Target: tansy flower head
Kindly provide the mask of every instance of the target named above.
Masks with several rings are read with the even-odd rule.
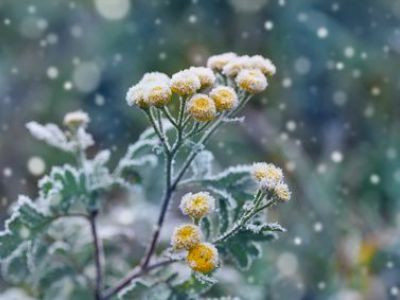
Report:
[[[169,84],[170,80],[169,76],[164,73],[158,72],[151,72],[144,74],[141,80],[140,81],[141,84],[155,83],[159,83],[163,82],[167,84]]]
[[[230,62],[233,59],[237,57],[238,56],[234,53],[230,52],[226,53],[224,53],[222,54],[216,55],[209,57],[207,63],[207,67],[213,70],[218,71],[222,71],[222,70],[226,64]]]
[[[202,236],[201,232],[198,226],[191,224],[186,224],[175,228],[171,240],[171,244],[174,249],[179,250],[185,249],[187,250],[193,247],[199,243],[201,242]]]
[[[266,89],[267,85],[268,85],[267,80],[264,74],[258,69],[245,69],[241,71],[240,72],[236,78],[236,82],[239,87],[244,90],[252,94],[258,93],[261,92]]]
[[[77,111],[68,113],[67,113],[64,118],[64,124],[69,127],[73,127],[75,128],[81,126],[86,126],[90,121],[88,114],[80,110]]]
[[[143,87],[141,84],[137,84],[129,88],[129,89],[126,95],[126,100],[128,104],[128,105],[133,106],[131,105],[136,105],[139,107],[144,109],[149,107],[149,103],[145,100],[143,91]]]
[[[187,262],[190,268],[195,271],[203,273],[208,273],[212,271],[217,267],[218,263],[218,252],[216,248],[212,244],[208,243],[200,243],[195,246],[189,250],[187,257]]]
[[[276,68],[274,64],[268,59],[260,55],[257,55],[250,57],[250,67],[255,69],[259,69],[262,73],[268,76],[271,76],[275,74],[276,72]]]
[[[145,102],[155,106],[157,107],[161,107],[165,105],[170,101],[172,94],[171,90],[167,83],[160,81],[162,82],[155,82],[144,84],[143,91],[143,97]]]
[[[260,182],[264,180],[266,180],[270,182],[270,184],[274,184],[273,183],[277,184],[283,180],[283,174],[282,169],[279,168],[272,164],[262,162],[260,163],[254,163],[251,170],[252,176],[256,181]]]
[[[214,100],[217,111],[222,111],[229,110],[237,106],[238,102],[238,98],[236,92],[231,87],[223,86],[219,86],[210,91],[210,97]]]
[[[250,57],[246,55],[232,59],[230,62],[225,65],[222,72],[227,76],[234,77],[242,70],[250,67]]]
[[[196,94],[191,98],[187,104],[187,110],[188,112],[196,121],[201,122],[206,122],[210,121],[214,119],[216,114],[216,107],[214,101],[208,96],[204,94]]]
[[[274,192],[278,199],[282,201],[289,201],[291,196],[291,193],[289,189],[287,184],[280,182],[282,183],[278,183],[274,188]]]
[[[198,77],[200,81],[201,84],[201,88],[209,87],[213,85],[216,79],[216,78],[213,72],[210,68],[202,67],[192,67],[188,70],[194,72]]]
[[[193,94],[198,90],[201,88],[201,84],[200,80],[198,76],[195,72],[188,70],[184,70],[174,74],[171,79],[170,86],[172,91],[177,94],[182,96],[185,95],[189,95]]]
[[[207,192],[200,192],[195,194],[189,193],[183,196],[180,204],[180,208],[183,214],[187,215],[195,219],[199,219],[203,217],[211,212],[215,209],[215,199]]]

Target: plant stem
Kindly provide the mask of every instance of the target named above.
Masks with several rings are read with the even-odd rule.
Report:
[[[100,299],[104,300],[108,300],[120,291],[130,284],[131,281],[137,278],[142,276],[148,272],[157,268],[171,264],[177,261],[178,260],[165,260],[153,264],[148,266],[144,269],[143,268],[139,269],[135,269],[130,272],[129,274],[113,287],[105,291],[103,297]]]
[[[97,232],[96,223],[97,211],[92,211],[89,217],[89,219],[90,225],[93,238],[93,244],[95,257],[96,277],[95,292],[94,290],[96,300],[100,300],[102,299],[101,295],[102,285],[102,276],[101,255],[101,247]]]

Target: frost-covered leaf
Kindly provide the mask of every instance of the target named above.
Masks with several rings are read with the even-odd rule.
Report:
[[[86,187],[86,175],[72,166],[66,165],[62,167],[54,167],[49,175],[40,180],[39,185],[41,196],[47,200],[49,205],[53,211],[59,211],[66,213],[75,202],[88,197],[89,192]]]
[[[26,124],[27,129],[28,129],[32,136],[39,140],[43,141],[49,145],[57,148],[67,152],[71,152],[75,151],[74,145],[70,143],[62,130],[58,126],[54,124],[50,124],[42,125],[33,121]]]
[[[114,173],[120,175],[126,175],[133,170],[135,170],[139,173],[140,168],[146,165],[154,166],[157,164],[158,160],[157,156],[153,152],[154,147],[158,144],[158,140],[154,137],[152,138],[144,139],[140,139],[135,143],[129,146],[127,151],[124,157],[120,161]]]
[[[64,132],[55,124],[51,124],[42,125],[33,121],[26,124],[27,129],[28,129],[32,136],[41,141],[43,141],[49,145],[59,149],[66,152],[75,152],[79,149],[85,149],[93,145],[94,143],[93,137],[82,127],[78,128],[74,139],[68,138]]]
[[[213,278],[209,276],[199,273],[194,273],[189,279],[178,285],[174,287],[174,299],[198,299],[199,296],[207,292],[217,281]]]
[[[170,299],[171,291],[168,286],[164,283],[150,283],[140,280],[133,283],[122,291],[117,297],[121,300],[165,300]]]
[[[266,224],[252,223],[240,228],[236,233],[232,235],[218,246],[221,253],[229,256],[234,263],[241,269],[246,270],[250,267],[254,260],[261,255],[261,248],[258,242],[263,242],[273,240],[277,238],[276,232],[281,232],[286,230],[277,223]]]
[[[4,259],[11,255],[15,251],[25,242],[30,241],[35,239],[37,235],[41,233],[44,228],[52,221],[51,217],[45,214],[37,208],[33,202],[27,197],[21,196],[18,200],[18,202],[10,218],[6,221],[5,230],[0,233],[0,258]]]
[[[18,247],[18,249],[11,254],[7,259],[3,260],[1,266],[2,276],[9,282],[15,284],[19,284],[25,280],[29,274],[27,259],[27,251],[28,245],[24,244],[23,246]]]
[[[192,170],[194,178],[202,178],[206,176],[210,176],[211,174],[212,169],[212,165],[214,158],[213,153],[207,150],[204,150],[197,154],[191,165]]]

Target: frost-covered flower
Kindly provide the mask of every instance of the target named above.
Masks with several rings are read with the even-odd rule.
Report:
[[[280,182],[274,188],[274,192],[278,199],[282,201],[289,201],[291,196],[291,193],[287,184]]]
[[[203,273],[208,273],[212,271],[217,267],[219,258],[217,249],[212,244],[208,243],[200,243],[195,246],[189,250],[188,254],[186,259],[189,266],[192,270]]]
[[[187,224],[176,227],[173,233],[171,240],[171,244],[174,249],[179,250],[185,249],[188,250],[195,246],[196,245],[201,242],[202,238],[202,235],[200,230],[198,226],[191,224]]]
[[[237,106],[238,102],[238,98],[236,93],[234,89],[230,87],[224,86],[219,86],[210,91],[210,97],[214,100],[217,111],[222,111],[229,110]]]
[[[200,192],[195,194],[189,193],[183,196],[180,204],[180,208],[183,214],[187,215],[195,219],[199,219],[212,212],[215,208],[215,199],[207,192]]]
[[[201,84],[200,80],[198,76],[195,72],[188,70],[184,70],[174,74],[171,79],[170,86],[172,91],[177,94],[182,96],[185,95],[189,95],[193,94],[198,90],[201,88]]]
[[[261,163],[254,163],[252,167],[251,173],[253,178],[254,179],[259,182],[265,181],[266,179],[265,184],[273,184],[273,183],[277,184],[283,180],[283,174],[282,169],[272,164],[263,162],[259,162]]]
[[[80,110],[72,112],[66,114],[64,117],[64,125],[68,126],[69,127],[73,127],[86,126],[90,121],[90,119],[87,113]]]
[[[200,81],[201,85],[201,88],[209,87],[213,85],[216,79],[215,75],[211,69],[210,68],[202,67],[192,67],[188,70],[194,72],[198,77]]]
[[[160,83],[162,82],[168,84],[170,83],[170,79],[168,75],[164,73],[158,72],[148,72],[150,73],[145,73],[140,81],[141,84],[154,83]]]
[[[260,55],[255,55],[251,57],[250,58],[249,60],[250,68],[257,69],[259,69],[262,73],[268,76],[271,76],[275,74],[276,72],[276,68],[274,64],[268,59]]]
[[[188,112],[196,121],[201,122],[206,122],[210,121],[214,119],[216,115],[216,107],[214,102],[208,95],[202,94],[196,94],[191,98],[187,104],[187,110]]]
[[[234,53],[232,52],[228,52],[222,54],[216,55],[209,57],[207,63],[207,67],[216,71],[222,71],[222,70],[226,64],[230,62],[233,59],[237,57],[238,56]]]
[[[167,104],[171,99],[172,94],[171,90],[169,86],[166,82],[160,81],[162,82],[155,82],[144,84],[143,89],[143,97],[145,102],[155,106],[157,107],[161,107]]]
[[[242,89],[252,94],[258,93],[261,92],[266,89],[267,85],[268,85],[267,80],[264,74],[258,69],[244,69],[237,75],[236,80],[237,85]]]
[[[230,62],[225,65],[222,72],[227,76],[234,77],[242,70],[251,67],[251,64],[250,57],[246,55],[238,57],[237,57],[231,60]]]
[[[139,107],[144,109],[149,107],[151,105],[146,101],[145,100],[143,91],[143,87],[141,84],[137,84],[129,88],[129,89],[126,95],[126,100],[129,106],[137,105]]]

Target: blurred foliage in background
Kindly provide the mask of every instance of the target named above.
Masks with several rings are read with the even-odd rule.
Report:
[[[97,148],[112,147],[116,155],[123,153],[129,143],[135,140],[146,124],[139,110],[128,108],[124,100],[126,91],[145,72],[157,70],[171,74],[190,65],[203,65],[209,55],[230,51],[242,54],[260,54],[270,58],[277,65],[278,73],[271,81],[265,97],[254,100],[245,111],[246,120],[243,125],[219,133],[225,137],[226,143],[219,143],[217,138],[211,143],[222,166],[255,161],[270,161],[284,167],[293,188],[293,201],[270,214],[271,219],[278,219],[288,230],[279,241],[267,246],[263,259],[245,274],[234,271],[224,280],[233,281],[228,293],[249,299],[400,299],[400,133],[400,74],[400,2],[393,0],[191,0],[164,1],[148,0],[1,0],[0,7],[0,183],[1,216],[5,217],[8,208],[21,192],[35,196],[37,180],[55,164],[61,164],[69,159],[33,140],[23,125],[30,120],[58,123],[66,112],[80,108],[91,114],[92,122],[90,128],[99,143]]]

